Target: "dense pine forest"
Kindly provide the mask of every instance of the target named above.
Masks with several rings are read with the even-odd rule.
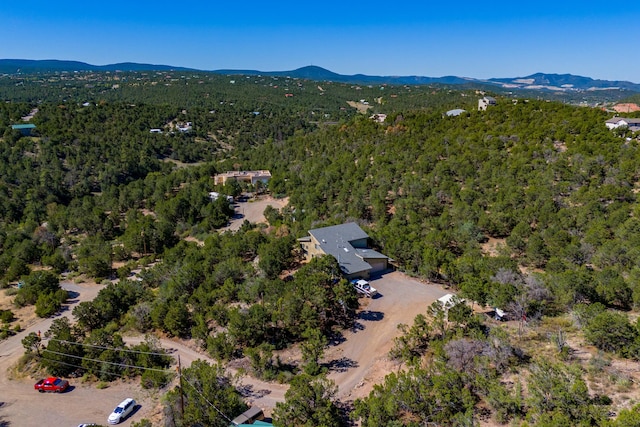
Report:
[[[47,333],[49,357],[41,357],[40,336],[23,341],[27,355],[53,375],[67,376],[76,372],[108,382],[118,375],[140,378],[144,387],[165,387],[172,375],[124,368],[128,365],[164,369],[171,363],[164,357],[131,361],[129,353],[98,349],[124,346],[121,335],[128,330],[190,339],[221,363],[246,357],[256,378],[291,383],[289,398],[273,414],[274,425],[346,425],[357,420],[364,426],[474,425],[478,422],[548,426],[640,426],[637,389],[632,379],[606,368],[615,360],[640,361],[640,325],[635,322],[640,301],[640,154],[637,134],[604,127],[612,112],[546,100],[498,96],[497,105],[477,112],[478,91],[441,86],[362,86],[262,76],[224,76],[190,72],[106,73],[0,76],[0,281],[18,308],[33,305],[39,317],[55,315],[68,297],[59,284],[61,278],[88,277],[108,283],[95,300],[81,303],[73,311],[74,323],[59,318]],[[308,229],[352,221],[358,223],[401,272],[451,288],[476,306],[501,307],[516,321],[503,325],[473,312],[466,304],[446,315],[436,304],[405,326],[390,355],[404,366],[348,408],[326,398],[301,415],[299,394],[330,395],[331,386],[319,361],[329,339],[353,323],[360,304],[352,286],[341,277],[336,260],[327,256],[302,265],[297,241]],[[219,232],[234,214],[226,199],[210,200],[211,190],[231,195],[268,193],[290,199],[285,209],[264,211],[269,225],[244,224],[238,232]],[[269,169],[273,177],[265,188],[236,183],[213,185],[216,172]],[[222,408],[239,410],[244,405],[229,382],[208,396]],[[293,367],[279,360],[276,352],[293,346],[302,347],[303,364]],[[228,425],[194,406],[182,421],[210,425]],[[591,364],[581,364],[572,354],[577,340],[599,351]],[[186,373],[194,378],[224,378],[221,368],[198,365]],[[29,137],[10,127],[32,112],[35,128]],[[2,312],[3,339],[18,329],[10,310]],[[166,405],[176,411],[178,394],[169,391]],[[454,118],[444,114],[455,107],[467,110]],[[136,349],[158,350],[151,339]],[[189,132],[178,131],[187,122],[193,126]],[[107,369],[97,359],[114,361]],[[387,116],[382,122],[372,119],[374,114]]]

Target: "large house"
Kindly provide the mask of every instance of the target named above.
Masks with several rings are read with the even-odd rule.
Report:
[[[309,236],[298,239],[301,245],[307,261],[315,257],[323,255],[331,255],[336,259],[343,274],[349,279],[356,278],[369,278],[371,274],[383,272],[388,268],[388,257],[368,247],[369,237],[356,223],[347,223],[339,225],[309,230]]]
[[[224,185],[229,180],[233,180],[246,182],[250,183],[254,185],[258,182],[267,183],[271,177],[270,171],[266,170],[260,170],[256,171],[230,171],[223,173],[215,175],[214,180],[215,185]]]
[[[606,121],[605,124],[608,129],[615,129],[621,127],[628,127],[628,129],[634,132],[640,131],[640,118],[633,118],[615,117]]]

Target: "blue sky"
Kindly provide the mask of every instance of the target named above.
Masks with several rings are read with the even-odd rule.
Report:
[[[640,82],[640,56],[638,52],[637,20],[640,15],[640,2],[626,2],[615,7],[601,2],[566,0],[524,2],[488,1],[363,1],[357,0],[289,1],[181,1],[113,0],[104,2],[61,0],[2,1],[0,5],[0,58],[76,60],[98,65],[122,62],[138,62],[190,67],[206,70],[223,69],[252,69],[264,71],[290,70],[308,65],[317,65],[342,74],[445,76],[452,75],[480,78],[526,76],[536,72],[577,74],[594,78]]]

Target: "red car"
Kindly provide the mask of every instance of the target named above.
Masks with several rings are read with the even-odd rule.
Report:
[[[43,379],[39,381],[34,385],[34,389],[38,390],[40,392],[55,392],[57,393],[65,391],[69,387],[69,382],[60,378],[54,377],[48,377],[50,378]]]

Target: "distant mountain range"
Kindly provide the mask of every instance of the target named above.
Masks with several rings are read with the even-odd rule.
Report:
[[[574,92],[611,90],[636,92],[640,93],[640,84],[626,81],[616,81],[600,80],[569,74],[552,74],[538,73],[523,77],[480,79],[452,76],[435,77],[413,76],[374,76],[361,74],[351,75],[338,74],[317,66],[307,66],[289,71],[269,71],[224,69],[218,70],[202,70],[164,65],[134,63],[128,62],[99,66],[77,61],[47,60],[0,59],[0,74],[26,74],[56,72],[114,71],[183,71],[206,72],[228,75],[256,75],[277,76],[307,79],[311,80],[363,84],[419,85],[435,83],[453,85],[493,85],[504,89],[527,90],[536,90],[556,92]]]
[[[122,63],[99,66],[78,61],[56,60],[36,60],[14,59],[0,59],[0,74],[26,74],[56,72],[105,71],[158,71],[181,70],[188,71],[193,69],[163,65],[132,63],[128,62]]]

